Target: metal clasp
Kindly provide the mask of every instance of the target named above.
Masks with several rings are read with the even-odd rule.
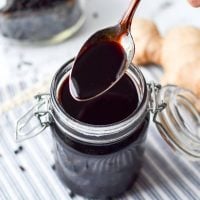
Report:
[[[41,94],[36,96],[35,97],[36,102],[35,104],[30,110],[19,119],[17,123],[16,136],[16,141],[19,142],[32,138],[44,131],[50,124],[51,120],[51,116],[49,107],[50,103],[49,104],[50,99],[50,95],[48,94]]]
[[[166,108],[167,104],[166,103],[162,101],[160,104],[157,99],[157,94],[158,96],[160,89],[161,91],[162,86],[159,84],[153,83],[155,82],[151,82],[147,84],[149,90],[150,96],[148,109],[154,116],[153,115],[153,120],[156,124],[157,123],[156,118],[158,113],[162,111],[162,110]]]

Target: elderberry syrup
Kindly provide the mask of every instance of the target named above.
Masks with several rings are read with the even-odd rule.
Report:
[[[147,129],[149,122],[149,113],[147,110],[148,98],[147,87],[143,76],[139,70],[134,66],[130,66],[126,73],[117,84],[102,95],[92,100],[83,102],[74,100],[69,91],[69,77],[71,68],[73,65],[73,61],[70,61],[59,70],[55,76],[51,88],[51,111],[54,119],[51,128],[55,144],[56,172],[65,185],[74,193],[89,198],[100,198],[115,197],[122,194],[132,187],[141,167],[143,156]]]

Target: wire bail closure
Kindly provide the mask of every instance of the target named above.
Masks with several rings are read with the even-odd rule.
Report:
[[[160,84],[157,84],[153,82],[151,82],[147,84],[150,94],[149,105],[148,109],[153,115],[154,113],[154,118],[156,117],[157,113],[162,111],[162,110],[166,108],[167,104],[162,101],[160,104],[157,100],[157,96],[162,87]]]
[[[48,94],[41,94],[35,96],[36,102],[36,104],[25,114],[17,121],[16,138],[16,142],[21,142],[28,139],[32,138],[38,135],[42,132],[50,125],[51,121],[51,115],[49,107],[50,103],[50,95]]]
[[[161,103],[158,102],[157,97],[162,87],[160,84],[157,84],[153,82],[151,82],[147,84],[150,94],[150,96],[148,110],[149,111],[153,114],[153,121],[161,130],[162,128],[162,131],[166,132],[165,128],[163,126],[157,119],[157,115],[164,110],[167,106],[167,104],[166,103],[162,101]]]

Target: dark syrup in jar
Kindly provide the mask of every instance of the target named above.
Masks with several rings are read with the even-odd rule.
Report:
[[[115,85],[109,90],[107,92],[96,98],[88,101],[76,101],[71,95],[69,89],[69,78],[66,79],[62,84],[59,90],[58,99],[60,104],[67,114],[80,121],[86,123],[94,125],[106,125],[121,121],[130,115],[137,108],[138,102],[138,96],[136,88],[132,80],[125,74],[116,85]]]
[[[124,67],[126,60],[126,55],[123,48],[116,42],[112,41],[101,41],[101,42],[88,46],[83,50],[79,54],[76,59],[72,71],[71,76],[70,91],[73,97],[80,100],[89,99],[101,93],[109,88],[115,81],[119,79],[123,73]]]
[[[142,160],[144,152],[144,146],[146,138],[146,134],[149,122],[149,113],[144,117],[136,128],[134,123],[121,131],[125,135],[129,134],[118,141],[102,144],[89,143],[81,141],[71,137],[55,123],[51,128],[55,142],[56,152],[56,172],[65,185],[75,193],[88,198],[95,198],[102,199],[119,196],[132,187],[134,182],[138,175],[142,164]],[[109,125],[111,128],[113,123],[119,123],[134,114],[134,113],[139,105],[139,96],[134,82],[128,74],[125,74],[112,88],[100,96],[88,101],[76,101],[71,95],[69,89],[69,76],[62,81],[59,88],[58,87],[57,99],[60,106],[67,115],[81,122],[94,125]],[[69,127],[65,127],[67,131],[76,134],[77,130],[73,130]]]

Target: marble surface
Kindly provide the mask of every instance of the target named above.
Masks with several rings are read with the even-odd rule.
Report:
[[[21,45],[17,45],[3,38],[0,39],[0,87],[15,79],[23,79],[24,75],[33,77],[37,80],[43,79],[44,77],[54,73],[61,65],[71,58],[76,55],[80,47],[83,43],[91,34],[99,29],[112,25],[118,22],[123,13],[126,9],[130,1],[128,0],[86,0],[85,2],[86,22],[79,32],[63,43],[51,46]],[[162,34],[164,34],[171,27],[182,25],[192,25],[200,27],[200,9],[193,8],[188,4],[186,0],[157,0],[151,1],[147,0],[143,0],[140,5],[136,15],[145,18],[151,19],[156,22]]]

